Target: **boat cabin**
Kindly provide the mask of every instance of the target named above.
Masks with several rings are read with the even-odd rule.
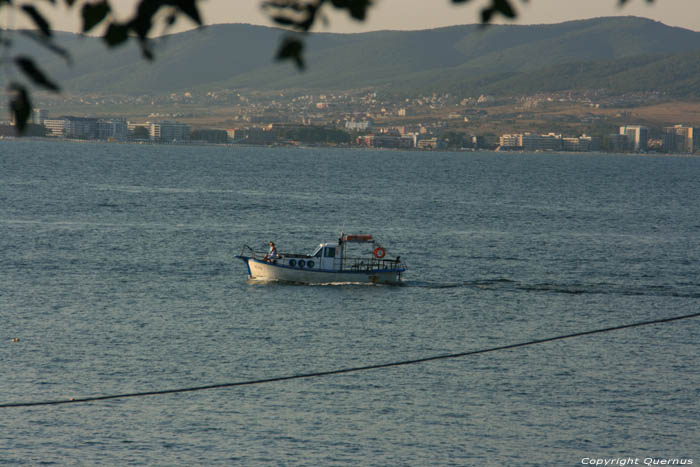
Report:
[[[342,269],[342,264],[344,249],[337,244],[339,243],[321,243],[312,254],[311,256],[317,259],[320,269],[329,270],[338,270]]]

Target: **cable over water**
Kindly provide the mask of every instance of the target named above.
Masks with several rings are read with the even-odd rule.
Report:
[[[246,386],[301,379],[321,377],[416,364],[488,353],[497,351],[508,350],[550,342],[589,335],[598,334],[631,328],[667,323],[700,317],[700,312],[684,315],[615,326],[557,336],[477,350],[431,356],[423,358],[325,371],[284,376],[253,380],[214,384],[184,388],[169,389],[78,398],[73,398],[49,401],[21,402],[0,404],[0,409],[16,407],[28,407],[83,403],[115,399],[161,395]]]

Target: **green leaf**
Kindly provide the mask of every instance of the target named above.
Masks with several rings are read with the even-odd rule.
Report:
[[[517,14],[510,4],[508,0],[492,0],[492,6],[482,9],[481,15],[482,17],[482,24],[489,24],[492,18],[495,13],[499,13],[508,18],[515,18]]]
[[[320,7],[324,0],[314,3],[302,3],[298,1],[293,1],[289,2],[285,0],[270,0],[262,3],[263,9],[270,9],[275,12],[270,17],[276,22],[284,26],[289,26],[299,31],[308,31],[313,25]],[[284,12],[292,12],[291,16],[287,16]]]
[[[516,16],[515,10],[513,9],[508,0],[493,0],[493,8],[500,13],[505,16],[509,18],[515,18]]]
[[[372,4],[372,0],[330,0],[333,6],[339,9],[347,9],[351,16],[357,20],[364,21],[366,17],[367,11]]]
[[[10,109],[13,116],[18,133],[23,133],[27,125],[27,123],[31,114],[31,103],[25,87],[16,83],[13,83],[8,87],[13,96],[10,102]]]
[[[26,4],[21,6],[21,9],[31,18],[34,23],[42,33],[45,37],[51,37],[52,34],[51,29],[49,24],[34,6]]]
[[[108,46],[113,47],[119,45],[128,40],[128,34],[129,30],[128,26],[119,23],[111,22],[103,38],[104,41],[107,42]]]
[[[269,0],[267,1],[263,1],[261,5],[263,9],[271,8],[272,9],[288,9],[293,11],[299,13],[305,10],[305,8],[297,2],[290,3],[289,1],[285,0]]]
[[[290,59],[294,61],[298,69],[303,70],[305,66],[302,55],[304,46],[301,40],[293,37],[286,37],[280,47],[277,54],[276,59],[281,61]]]
[[[202,25],[202,20],[198,9],[196,4],[196,0],[173,0],[174,5],[178,8],[195,22],[199,25]]]
[[[61,89],[56,84],[49,80],[47,76],[35,65],[33,60],[24,56],[15,57],[15,62],[22,72],[26,75],[36,84],[50,90],[57,92]]]
[[[68,51],[54,43],[51,39],[47,37],[42,34],[32,30],[22,30],[19,32],[25,36],[30,38],[49,50],[65,59],[68,64],[72,63],[71,57]]]
[[[273,21],[274,21],[279,24],[285,26],[293,26],[297,24],[297,22],[290,19],[285,16],[277,15],[276,16],[272,16]]]
[[[156,14],[163,4],[164,0],[141,0],[138,6],[136,14],[128,23],[128,27],[136,33],[141,40],[145,40],[147,37],[150,30],[153,25],[153,18]]]
[[[112,9],[106,1],[102,1],[97,3],[87,3],[83,5],[81,12],[83,20],[83,26],[82,30],[84,34],[89,31],[104,20]]]
[[[152,43],[148,38],[144,38],[139,41],[141,47],[141,51],[144,58],[150,61],[153,61],[155,57],[154,56],[152,47]]]

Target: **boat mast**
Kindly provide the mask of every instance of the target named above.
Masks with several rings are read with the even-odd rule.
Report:
[[[345,246],[346,242],[344,240],[344,233],[341,229],[339,241],[341,252],[341,260],[340,271],[344,270],[345,260],[346,262],[345,253]]]

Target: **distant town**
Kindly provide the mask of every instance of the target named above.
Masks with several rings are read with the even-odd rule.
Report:
[[[65,98],[62,104],[48,100],[47,106],[33,109],[27,135],[59,139],[170,144],[223,144],[363,147],[405,149],[644,153],[697,153],[700,148],[700,137],[695,138],[696,128],[691,125],[673,122],[655,126],[629,121],[633,113],[627,110],[651,102],[663,102],[663,97],[653,93],[622,96],[607,96],[592,92],[573,93],[569,92],[512,98],[496,98],[492,96],[458,97],[445,94],[407,98],[381,97],[375,92],[302,95],[245,96],[237,91],[211,92],[199,95],[187,92],[158,97],[114,97],[86,96]],[[126,107],[156,110],[139,119],[128,116],[108,116],[109,109],[122,109]],[[56,110],[64,113],[66,108],[89,108],[100,116],[53,115]],[[0,123],[0,137],[15,136],[14,122]]]

